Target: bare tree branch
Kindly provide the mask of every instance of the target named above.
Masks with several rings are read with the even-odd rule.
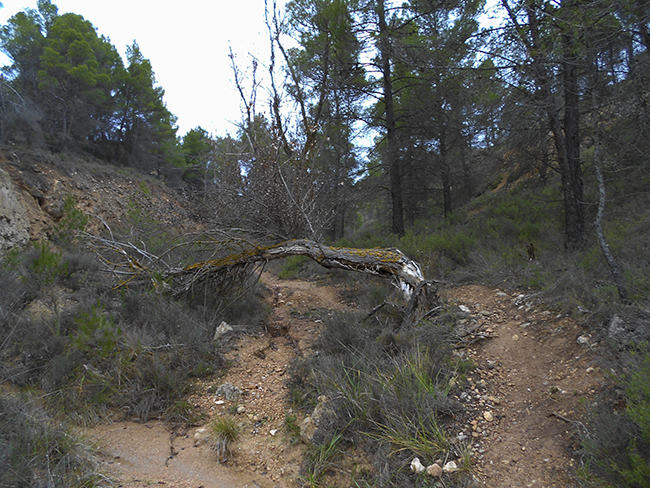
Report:
[[[291,256],[307,256],[325,268],[335,268],[359,272],[389,279],[401,292],[408,304],[405,311],[404,324],[415,324],[422,319],[422,311],[428,312],[438,304],[436,281],[426,280],[418,263],[410,259],[397,248],[370,249],[340,248],[326,246],[311,240],[304,239],[290,240],[272,244],[262,244],[221,232],[215,235],[197,235],[175,244],[173,249],[191,248],[193,257],[209,252],[208,259],[192,262],[183,266],[173,266],[169,263],[172,252],[165,252],[166,259],[156,256],[131,242],[119,242],[91,235],[93,246],[101,261],[118,280],[118,287],[132,286],[136,284],[148,284],[158,291],[168,291],[176,295],[190,291],[194,286],[209,280],[219,287],[230,286],[234,281],[250,274],[251,270],[270,261]]]

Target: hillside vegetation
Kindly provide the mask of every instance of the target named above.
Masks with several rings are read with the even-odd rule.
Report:
[[[650,88],[650,19],[646,2],[500,2],[501,24],[495,29],[480,26],[481,2],[453,1],[449,3],[334,0],[293,0],[284,9],[286,23],[269,22],[274,59],[267,112],[257,107],[257,80],[248,88],[245,68],[232,64],[244,111],[235,136],[212,136],[200,126],[180,138],[151,65],[134,42],[123,58],[89,21],[74,13],[61,14],[49,0],[38,0],[36,8],[17,13],[0,29],[0,48],[11,58],[0,81],[0,379],[0,484],[8,486],[100,486],[108,481],[98,473],[89,449],[66,427],[117,417],[194,424],[206,418],[187,399],[196,378],[217,377],[229,366],[212,337],[222,321],[264,328],[266,315],[258,263],[236,260],[218,274],[205,273],[179,292],[165,271],[247,254],[248,249],[302,238],[334,248],[398,248],[441,287],[475,282],[525,291],[559,314],[579,320],[601,344],[602,368],[611,373],[611,387],[587,405],[576,436],[580,441],[578,481],[585,486],[647,487],[650,476]],[[321,439],[310,447],[305,464],[305,485],[324,486],[335,451],[368,446],[389,460],[356,479],[358,486],[430,486],[432,480],[410,474],[408,461],[422,451],[433,458],[454,449],[444,428],[459,410],[449,394],[473,364],[451,355],[460,317],[442,300],[413,322],[411,308],[382,285],[335,271],[324,275],[343,284],[348,299],[363,306],[358,315],[339,314],[326,319],[317,354],[295,363],[290,383],[292,406],[311,412],[321,395],[335,393],[341,403]],[[284,277],[322,277],[324,271],[304,257],[292,256],[274,270]],[[472,486],[470,455],[461,450],[454,455],[468,459],[452,483]],[[115,258],[147,273],[121,274]]]

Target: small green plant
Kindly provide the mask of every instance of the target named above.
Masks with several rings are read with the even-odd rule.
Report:
[[[146,184],[145,181],[141,181],[139,187],[140,192],[144,195],[145,198],[150,199],[151,199],[152,195],[152,191],[150,189]]]
[[[304,256],[290,256],[285,259],[282,268],[278,274],[279,279],[295,279],[305,266],[305,265],[309,258]]]
[[[341,450],[340,446],[342,438],[342,433],[334,433],[329,441],[321,444],[311,444],[308,449],[306,463],[306,474],[303,479],[307,486],[314,488],[325,486],[325,478],[329,471],[335,467],[334,461],[340,454]]]
[[[9,251],[3,256],[2,261],[2,265],[6,270],[11,271],[17,270],[22,260],[21,251],[17,246]]]
[[[477,368],[478,367],[475,361],[471,358],[467,359],[460,357],[454,357],[452,361],[452,369],[458,373],[458,374],[462,375]]]
[[[84,232],[90,220],[91,216],[84,213],[76,207],[76,203],[73,195],[68,194],[64,200],[63,209],[63,216],[56,227],[56,232],[58,239],[69,242],[73,241],[79,232]]]
[[[213,418],[209,425],[210,444],[217,453],[221,462],[225,462],[231,452],[232,444],[238,440],[240,435],[238,424],[236,419],[232,416],[228,415],[218,416]]]
[[[36,243],[34,246],[37,252],[35,259],[31,262],[31,269],[32,273],[40,277],[44,284],[52,283],[58,278],[68,273],[68,261],[63,261],[63,254],[51,248],[50,244],[43,240]]]
[[[297,443],[299,439],[301,430],[299,425],[297,421],[297,416],[293,414],[288,414],[285,418],[284,423],[285,429],[290,439],[292,444]]]
[[[91,312],[81,314],[75,321],[77,328],[77,333],[72,339],[72,343],[78,351],[87,352],[93,352],[97,354],[102,358],[107,358],[114,352],[117,346],[118,338],[121,334],[121,330],[115,325],[113,317],[105,314],[100,306],[94,306]]]

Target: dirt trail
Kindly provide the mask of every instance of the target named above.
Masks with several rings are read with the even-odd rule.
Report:
[[[86,433],[100,445],[105,469],[120,481],[118,487],[138,488],[158,484],[177,487],[227,488],[231,487],[284,488],[297,486],[302,460],[303,445],[291,443],[284,428],[286,415],[297,415],[297,422],[303,420],[287,406],[287,390],[285,382],[291,361],[298,355],[304,355],[320,332],[321,320],[317,317],[325,311],[345,308],[335,289],[300,280],[280,280],[265,272],[262,279],[270,291],[269,304],[274,310],[265,330],[240,336],[235,340],[236,346],[225,355],[231,364],[226,376],[196,385],[196,392],[189,400],[210,417],[227,412],[236,412],[241,434],[227,463],[220,464],[215,453],[207,445],[194,446],[195,428],[182,432],[170,432],[164,424],[156,421],[145,425],[131,422],[124,422],[96,427]],[[227,382],[243,391],[239,400],[229,401],[215,395],[216,387]]]
[[[582,333],[575,323],[538,308],[529,297],[484,286],[472,285],[444,291],[443,296],[453,303],[467,307],[462,325],[490,338],[458,351],[476,362],[479,367],[469,373],[470,387],[458,397],[469,413],[460,422],[455,433],[461,442],[472,443],[474,468],[479,483],[492,488],[521,487],[549,488],[574,486],[573,442],[571,421],[578,419],[580,412],[579,400],[601,388],[602,378],[587,347],[578,345],[575,339]],[[199,384],[191,401],[209,416],[235,411],[242,435],[227,463],[219,464],[216,454],[204,445],[194,447],[195,429],[172,433],[161,423],[118,423],[98,427],[88,432],[102,447],[106,470],[121,481],[118,486],[136,488],[157,484],[170,486],[200,488],[233,487],[284,488],[298,485],[303,446],[290,443],[284,424],[287,415],[296,415],[286,403],[288,391],[284,383],[290,363],[298,355],[307,354],[312,341],[319,335],[322,311],[345,308],[335,289],[303,281],[280,280],[266,273],[262,278],[272,293],[268,300],[274,311],[265,330],[238,337],[228,356],[231,366],[225,377]],[[215,396],[216,385],[229,383],[243,391],[239,399],[231,401]]]
[[[576,340],[584,333],[575,322],[540,308],[531,297],[517,293],[507,293],[491,287],[472,285],[448,290],[445,294],[448,299],[470,309],[464,324],[493,337],[468,348],[466,352],[479,366],[469,374],[473,388],[461,398],[472,413],[471,422],[461,431],[472,440],[478,480],[492,488],[528,487],[543,488],[576,486],[575,474],[576,460],[572,457],[576,446],[572,435],[574,422],[578,421],[582,413],[580,400],[592,396],[603,387],[604,381],[589,344],[580,345]]]

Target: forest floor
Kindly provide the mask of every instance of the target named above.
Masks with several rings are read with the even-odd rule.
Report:
[[[462,324],[484,339],[457,349],[456,354],[472,359],[478,366],[468,374],[468,382],[457,396],[466,409],[451,433],[459,442],[471,443],[473,470],[477,485],[495,488],[517,487],[556,488],[576,486],[575,431],[582,415],[581,401],[592,397],[606,385],[588,335],[572,320],[545,309],[530,296],[480,285],[469,285],[442,290],[441,295],[461,310]],[[307,354],[321,327],[319,317],[324,311],[348,308],[335,287],[299,280],[281,280],[266,273],[262,278],[269,292],[268,301],[273,313],[265,330],[236,336],[227,356],[231,366],[223,377],[197,384],[191,402],[209,417],[228,412],[236,415],[242,433],[227,461],[222,464],[208,445],[195,446],[196,428],[177,430],[158,422],[145,423],[119,422],[98,426],[85,433],[99,445],[103,467],[117,482],[117,486],[136,488],[155,485],[193,488],[234,487],[283,488],[298,486],[305,444],[293,442],[285,427],[286,416],[297,416],[298,424],[302,419],[300,413],[292,411],[287,401],[288,390],[285,384],[290,364],[295,357]],[[242,391],[241,398],[231,401],[215,395],[216,387],[228,382]]]

